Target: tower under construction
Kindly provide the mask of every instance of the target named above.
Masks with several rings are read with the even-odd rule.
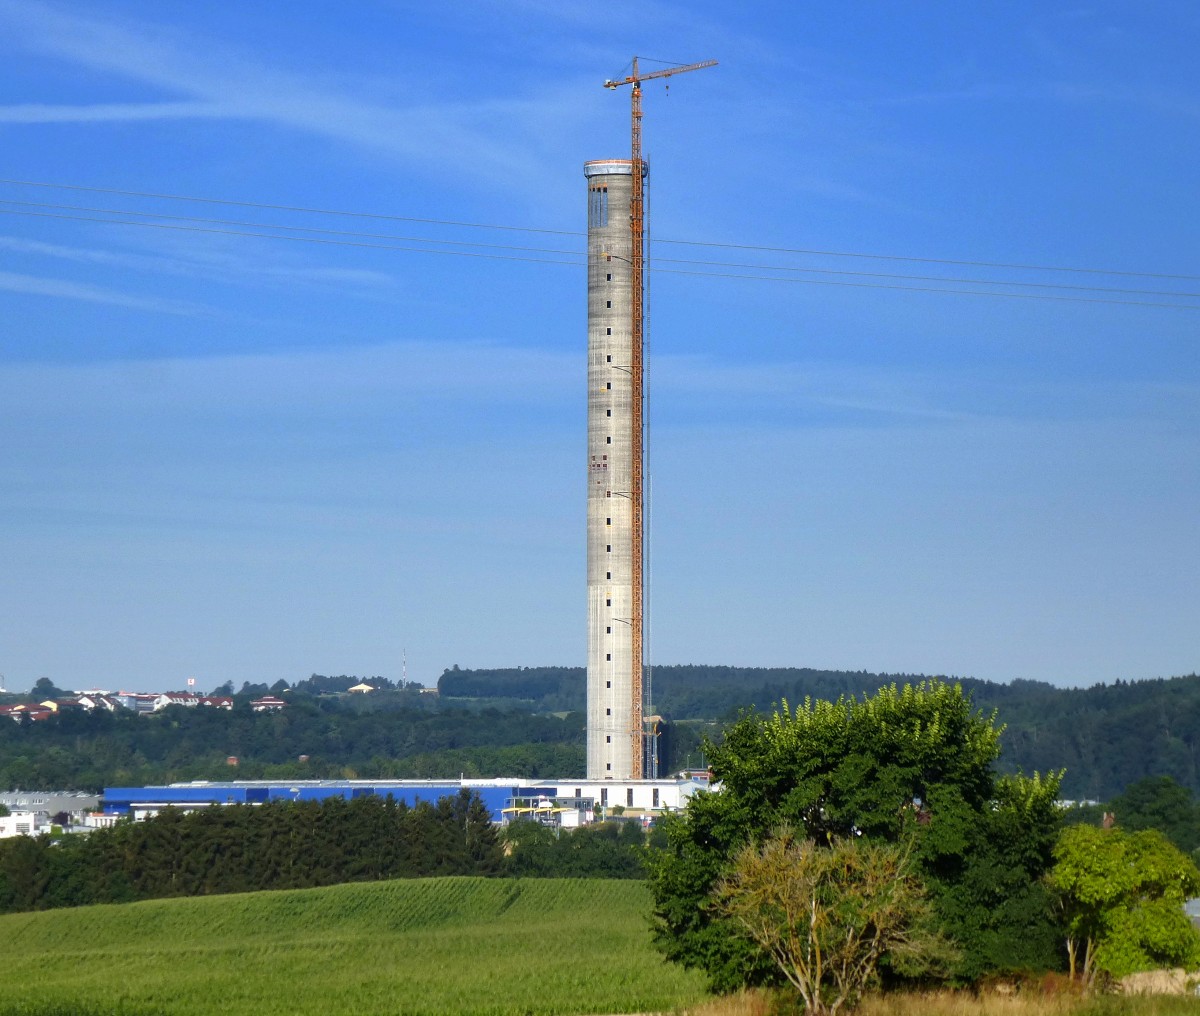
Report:
[[[588,198],[588,438],[587,559],[588,606],[587,729],[587,774],[589,779],[637,780],[657,775],[655,764],[646,772],[646,735],[642,725],[645,700],[643,653],[643,479],[644,181],[647,169],[642,157],[642,83],[716,65],[712,60],[642,73],[635,55],[628,76],[603,82],[607,89],[631,86],[631,158],[585,162]]]
[[[632,160],[611,159],[586,162],[588,232],[588,434],[587,555],[588,625],[587,688],[587,777],[594,780],[642,779],[641,620],[641,396],[640,387],[641,335],[634,336],[634,271],[641,271],[641,251],[634,252],[629,218],[634,187]]]

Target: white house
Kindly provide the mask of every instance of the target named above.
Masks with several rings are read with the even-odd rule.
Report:
[[[23,835],[34,836],[50,832],[50,822],[48,814],[44,812],[22,811],[15,811],[6,816],[0,817],[0,838],[8,838]]]
[[[187,707],[195,707],[200,704],[200,697],[190,693],[164,693],[157,696],[154,700],[153,711],[157,712],[173,705],[179,705]]]

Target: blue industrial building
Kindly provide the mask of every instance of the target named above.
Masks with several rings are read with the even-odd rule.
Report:
[[[186,810],[234,804],[256,805],[274,801],[319,801],[334,797],[352,799],[368,795],[389,796],[412,807],[421,801],[433,804],[464,789],[478,795],[496,824],[515,818],[532,818],[569,827],[620,811],[629,816],[653,816],[663,811],[681,809],[695,791],[708,789],[707,774],[685,774],[674,780],[590,781],[580,779],[535,781],[516,777],[446,780],[270,780],[198,781],[158,786],[104,788],[104,813],[142,820],[168,807]]]
[[[260,804],[272,801],[319,801],[334,797],[350,799],[368,795],[389,796],[410,806],[423,802],[433,804],[466,788],[480,797],[495,823],[504,820],[504,808],[511,807],[514,800],[541,797],[553,798],[558,794],[555,786],[540,786],[519,779],[506,781],[478,780],[423,781],[419,780],[376,781],[367,780],[190,782],[159,786],[131,787],[107,787],[104,791],[104,812],[111,814],[128,815],[136,819],[147,817],[169,806],[187,810],[211,806],[233,804]]]

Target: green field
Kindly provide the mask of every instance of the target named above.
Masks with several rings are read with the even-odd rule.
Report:
[[[156,901],[0,916],[0,947],[5,973],[0,1012],[60,1016],[94,1014],[322,1014],[472,1014],[621,1013],[670,1009],[703,997],[703,978],[663,962],[649,943],[649,893],[640,882],[607,880],[441,878],[353,884],[316,889]]]

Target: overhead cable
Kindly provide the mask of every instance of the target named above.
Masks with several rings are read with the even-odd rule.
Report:
[[[530,254],[584,257],[585,251],[482,243],[476,241],[448,240],[429,237],[388,234],[196,216],[186,216],[136,210],[33,202],[23,202],[0,199],[0,204],[59,211],[99,213],[108,216],[124,216],[255,229],[274,229],[339,237],[429,244],[520,252]],[[1200,292],[1140,289],[1055,283],[872,272],[802,266],[655,257],[655,264],[683,265],[706,268],[728,268],[761,271],[954,284],[995,286],[1112,294],[1192,298],[1200,298]],[[124,220],[104,219],[91,221],[111,221],[123,224],[136,224]]]
[[[339,216],[465,228],[497,230],[567,236],[584,236],[582,231],[394,215],[390,214],[172,194],[35,181],[0,179],[0,184],[107,194],[150,199],[212,204],[328,216]],[[655,243],[756,251],[782,254],[895,261],[956,266],[1030,271],[1104,275],[1184,281],[1200,281],[1200,275],[1126,270],[1121,269],[1000,262],[971,259],[958,259],[807,248],[782,247],[714,241],[656,238]]]
[[[446,255],[479,259],[583,267],[583,253],[566,252],[573,260],[402,245],[298,235],[294,233],[272,233],[161,222],[0,208],[0,214],[16,215],[120,225],[195,233],[282,240],[312,244],[414,253]],[[657,262],[647,266],[647,271],[673,275],[796,284],[993,297],[997,298],[1150,307],[1169,309],[1200,310],[1200,305],[1136,300],[990,291],[803,278],[689,270],[658,267]],[[1012,287],[1027,285],[1019,282],[997,282]],[[958,280],[935,278],[929,280],[953,283]],[[839,273],[848,275],[871,273]]]

